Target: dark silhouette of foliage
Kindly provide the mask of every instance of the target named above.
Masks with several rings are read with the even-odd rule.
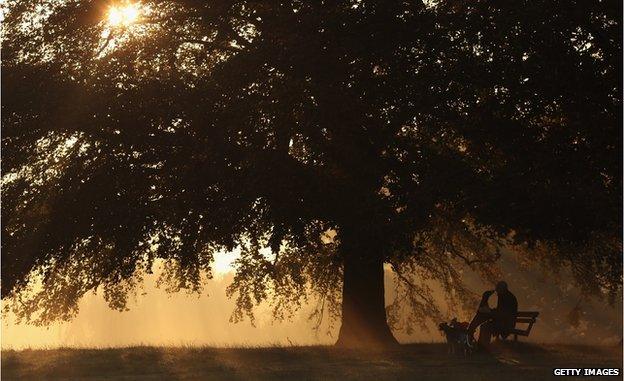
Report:
[[[260,301],[272,299],[277,317],[285,317],[311,294],[319,298],[319,312],[346,318],[339,340],[346,345],[357,345],[357,339],[384,342],[393,341],[385,320],[382,263],[390,263],[401,286],[398,301],[413,308],[416,320],[437,313],[427,281],[441,281],[451,299],[470,296],[461,283],[461,266],[467,266],[492,279],[500,247],[507,246],[554,267],[570,266],[587,292],[615,296],[621,284],[622,102],[621,1],[351,1],[317,2],[145,0],[136,25],[111,27],[104,22],[108,1],[46,0],[8,0],[4,5],[2,59],[2,296],[21,317],[43,324],[74,315],[81,295],[101,287],[112,308],[125,309],[126,298],[157,259],[165,260],[165,278],[172,290],[200,291],[215,251],[243,248],[235,280],[228,291],[239,300],[233,318],[242,319]]]

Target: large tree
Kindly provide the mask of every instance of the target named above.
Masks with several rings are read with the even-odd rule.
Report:
[[[491,265],[504,245],[551,266],[571,268],[586,291],[615,296],[621,285],[622,102],[621,0],[534,1],[390,1],[146,0],[137,5],[138,20],[126,20],[112,8],[133,5],[97,0],[6,0],[2,39],[2,295],[20,316],[42,324],[74,315],[81,295],[101,287],[112,308],[124,309],[126,298],[157,259],[165,261],[164,277],[171,289],[201,290],[202,274],[209,274],[214,251],[243,248],[229,292],[237,298],[236,320],[250,314],[257,303],[273,299],[277,318],[285,316],[312,294],[318,296],[320,312],[343,318],[337,343],[348,346],[393,343],[384,298],[383,263],[390,263],[401,287],[389,314],[408,306],[417,320],[436,312],[427,280],[439,280],[452,298],[465,296],[459,263],[493,278]]]

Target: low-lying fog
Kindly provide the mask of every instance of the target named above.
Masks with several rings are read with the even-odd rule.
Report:
[[[304,309],[290,322],[273,322],[266,307],[258,309],[256,327],[247,322],[235,324],[229,322],[234,303],[225,296],[225,289],[233,277],[228,263],[231,259],[224,253],[217,264],[218,273],[201,296],[182,293],[170,294],[155,287],[155,278],[146,279],[145,292],[130,303],[130,311],[120,312],[110,310],[100,295],[88,294],[81,302],[79,315],[70,323],[59,323],[49,327],[36,327],[22,324],[16,325],[14,316],[8,315],[3,318],[1,333],[2,349],[9,349],[68,346],[91,346],[166,345],[257,346],[279,344],[285,345],[320,344],[333,344],[338,327],[334,327],[333,336],[328,335],[325,327],[318,332],[313,331],[313,323],[307,319],[311,309]],[[509,257],[502,262],[502,271],[512,291],[518,298],[520,310],[537,310],[542,313],[528,340],[538,342],[568,342],[601,344],[618,343],[622,337],[622,300],[613,306],[581,298],[577,289],[567,279],[556,285],[536,268],[520,269],[515,260]],[[401,342],[417,341],[421,342],[442,341],[442,337],[432,323],[428,332],[417,329],[411,336],[401,332],[394,332]],[[478,294],[491,287],[473,279],[469,282]],[[392,276],[387,273],[387,299],[392,296]],[[459,316],[465,321],[470,316]]]

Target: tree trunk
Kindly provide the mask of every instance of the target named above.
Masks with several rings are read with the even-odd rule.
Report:
[[[387,323],[386,316],[384,293],[384,277],[383,262],[380,252],[374,245],[348,243],[349,237],[341,237],[344,262],[343,275],[342,322],[336,346],[354,348],[386,347],[398,345],[397,341],[393,335]]]

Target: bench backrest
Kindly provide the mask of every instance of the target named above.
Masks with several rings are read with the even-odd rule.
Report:
[[[538,317],[539,313],[540,312],[534,311],[518,311],[516,315],[517,318],[532,318],[534,319]]]

